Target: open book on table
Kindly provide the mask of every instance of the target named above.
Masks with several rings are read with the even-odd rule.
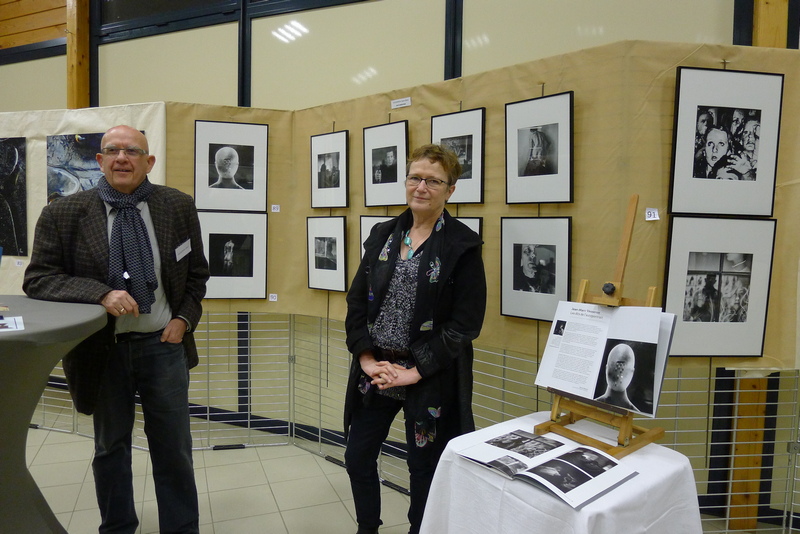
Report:
[[[456,452],[461,456],[495,471],[508,478],[524,481],[550,491],[574,508],[579,508],[606,493],[636,475],[636,471],[628,468],[613,457],[595,448],[572,443],[566,444],[554,434],[539,436],[523,430],[517,430],[499,435],[480,443],[471,445]]]

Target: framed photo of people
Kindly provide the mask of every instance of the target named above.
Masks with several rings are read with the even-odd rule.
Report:
[[[408,154],[408,121],[405,120],[382,125],[364,128],[363,133],[364,153],[365,189],[365,207],[380,206],[406,205],[405,190],[405,164]]]
[[[506,104],[505,109],[506,143],[506,203],[540,203],[573,202],[573,120],[574,92],[568,92]]]
[[[267,213],[198,212],[203,236],[204,250],[209,263],[210,278],[207,284],[207,292],[205,298],[219,298],[230,299],[235,298],[262,299],[266,297],[267,251]]]
[[[771,277],[776,221],[771,219],[713,218],[694,216],[674,216],[671,221],[665,291],[665,310],[678,316],[671,351],[672,356],[726,356],[758,357],[762,355]]]
[[[195,200],[198,210],[217,210],[266,212],[267,200],[268,124],[256,124],[204,121],[197,120],[195,124]]]
[[[485,138],[485,107],[470,110],[435,116],[431,120],[431,139],[434,144],[439,144],[452,150],[458,157],[462,170],[457,182],[455,191],[448,201],[452,204],[467,203],[483,203],[483,193],[484,146]]]
[[[341,208],[348,207],[349,203],[348,171],[349,165],[349,130],[345,130],[326,134],[311,136],[311,208]]]
[[[559,301],[569,300],[571,267],[571,217],[540,217],[536,218],[502,217],[501,222],[501,314],[531,319],[552,321]]]
[[[779,74],[679,67],[677,73],[671,181],[670,212],[680,214],[772,216],[773,210],[784,76]]]
[[[373,227],[379,223],[390,220],[394,217],[388,216],[366,216],[362,215],[360,218],[360,254],[359,258],[363,258],[364,250],[364,243],[369,236]]]
[[[346,219],[343,215],[335,217],[307,217],[308,263],[308,288],[317,289],[345,292],[346,288],[346,256],[345,239]]]

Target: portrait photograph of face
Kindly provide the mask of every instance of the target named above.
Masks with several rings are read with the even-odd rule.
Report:
[[[514,258],[514,267],[513,290],[549,294],[554,294],[556,285],[556,245],[545,245],[520,243],[513,246]]]
[[[373,184],[388,183],[397,183],[398,179],[398,175],[397,146],[389,146],[387,147],[376,148],[372,150],[372,170]]]
[[[253,277],[254,252],[253,248],[254,238],[253,234],[221,234],[209,233],[209,255],[208,259],[210,275],[218,277]]]
[[[210,188],[219,189],[233,189],[252,190],[254,175],[254,147],[246,145],[209,143],[208,148],[208,183]]]
[[[521,128],[517,130],[518,154],[518,168],[519,176],[530,176],[558,174],[558,123]]]
[[[339,151],[331,153],[319,154],[317,158],[317,169],[318,187],[321,189],[335,188],[340,186],[340,168],[339,163],[340,155]]]
[[[712,106],[698,106],[694,144],[693,178],[744,181],[753,181],[757,180],[758,156],[760,138],[761,110],[755,109]]]
[[[89,134],[79,134],[57,135],[47,137],[47,186],[48,202],[60,197],[65,197],[80,191],[95,188],[103,174],[95,157],[100,150],[100,144],[104,133],[91,133]]]

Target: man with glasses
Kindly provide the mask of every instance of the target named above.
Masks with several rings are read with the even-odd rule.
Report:
[[[209,275],[196,208],[191,197],[174,189],[151,184],[146,176],[156,163],[143,133],[128,126],[116,126],[105,132],[96,158],[104,175],[96,188],[54,201],[43,209],[36,227],[31,261],[26,271],[22,289],[33,299],[103,304],[109,315],[109,325],[79,345],[64,360],[64,369],[76,407],[83,413],[93,414],[95,453],[92,465],[102,522],[98,532],[135,533],[139,523],[134,506],[131,450],[136,398],[138,394],[143,412],[158,506],[160,532],[198,533],[198,505],[192,458],[188,400],[189,369],[199,363],[193,332],[202,315],[201,302]]]

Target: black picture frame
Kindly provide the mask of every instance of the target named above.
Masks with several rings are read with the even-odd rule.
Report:
[[[670,223],[667,268],[665,275],[665,311],[675,314],[677,318],[670,356],[762,357],[767,316],[776,226],[776,221],[771,219],[733,218],[690,216],[673,216]]]
[[[746,216],[771,216],[773,212],[784,78],[783,74],[683,67],[678,67],[676,86],[669,209],[671,213]]]
[[[506,203],[568,203],[573,201],[573,128],[574,91],[567,92],[505,104],[506,178]]]

